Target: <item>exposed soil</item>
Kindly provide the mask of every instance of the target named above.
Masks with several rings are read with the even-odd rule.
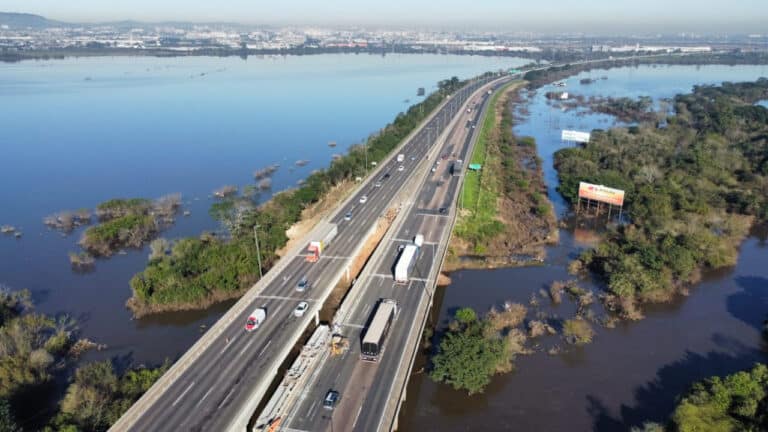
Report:
[[[542,171],[535,145],[522,145],[516,137],[516,143],[510,147],[512,157],[516,162],[516,171],[523,182],[510,187],[504,188],[497,200],[497,219],[503,223],[504,231],[483,245],[485,250],[481,255],[475,253],[473,245],[457,235],[452,236],[447,259],[442,269],[447,272],[468,268],[491,268],[524,265],[543,262],[545,254],[545,246],[558,242],[557,222],[552,204],[548,200]],[[513,104],[520,101],[518,91],[519,87],[513,87],[496,102],[511,111]],[[496,145],[489,145],[488,158],[504,158]],[[501,125],[501,109],[497,109],[496,125]],[[498,177],[505,178],[503,173]]]
[[[289,240],[284,247],[276,251],[277,255],[282,257],[296,246],[296,242],[302,239],[315,225],[341,202],[354,190],[356,183],[349,180],[345,180],[332,188],[316,203],[303,210],[300,221],[294,224],[285,232]]]

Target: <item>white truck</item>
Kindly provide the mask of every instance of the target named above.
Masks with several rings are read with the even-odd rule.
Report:
[[[409,280],[409,275],[414,266],[419,254],[420,248],[423,244],[423,235],[415,235],[414,242],[403,247],[394,268],[394,281],[399,284],[406,284]]]
[[[266,317],[266,311],[263,307],[259,307],[254,310],[249,316],[246,322],[245,330],[249,332],[256,329],[265,321]]]
[[[334,239],[338,232],[338,226],[335,224],[328,224],[329,226],[325,233],[320,240],[314,241],[310,241],[307,249],[308,253],[306,257],[306,261],[311,262],[317,262],[319,259],[323,251],[330,243]]]
[[[403,162],[405,159],[405,155],[403,154],[398,154],[397,158],[397,162]]]

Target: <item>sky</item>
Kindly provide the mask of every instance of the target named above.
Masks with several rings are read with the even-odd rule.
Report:
[[[10,12],[24,12],[42,15],[51,19],[74,22],[91,22],[125,20],[155,21],[234,22],[247,24],[362,25],[489,30],[505,29],[526,31],[565,32],[579,31],[584,33],[614,31],[678,32],[682,31],[713,32],[768,32],[768,1],[764,0],[441,0],[155,0],[0,0],[0,10]]]

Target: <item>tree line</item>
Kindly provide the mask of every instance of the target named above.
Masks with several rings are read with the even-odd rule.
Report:
[[[184,238],[173,243],[170,253],[151,259],[145,270],[135,275],[130,282],[133,293],[128,305],[137,315],[166,310],[204,307],[221,299],[236,297],[258,280],[258,262],[255,249],[254,229],[258,230],[261,261],[266,272],[278,259],[277,251],[287,244],[286,231],[300,219],[303,210],[317,201],[335,185],[366,173],[366,163],[381,161],[445,99],[467,83],[455,77],[438,82],[438,89],[421,102],[398,114],[394,121],[369,138],[364,145],[355,145],[343,156],[333,161],[329,167],[312,173],[299,188],[278,193],[263,206],[246,210],[232,227],[230,239],[224,239],[205,233],[199,237]],[[227,213],[218,208],[211,213],[220,215]]]

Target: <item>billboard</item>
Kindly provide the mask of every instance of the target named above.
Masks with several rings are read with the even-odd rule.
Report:
[[[561,136],[563,141],[568,141],[584,143],[588,143],[590,139],[591,134],[590,133],[571,130],[563,130]]]
[[[600,185],[596,185],[584,182],[580,182],[579,187],[579,198],[587,199],[607,203],[612,205],[623,206],[625,191],[611,188]]]

